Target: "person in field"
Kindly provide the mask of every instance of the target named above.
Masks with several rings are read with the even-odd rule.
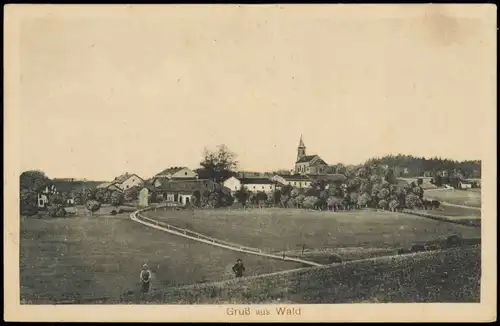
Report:
[[[149,269],[147,264],[144,264],[140,273],[141,291],[141,298],[142,296],[142,295],[148,293],[150,288],[151,275],[151,271]]]
[[[236,264],[232,267],[233,272],[234,272],[236,277],[242,277],[245,270],[245,268],[241,259],[237,259],[237,260]]]

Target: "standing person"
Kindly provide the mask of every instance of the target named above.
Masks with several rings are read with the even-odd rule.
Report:
[[[148,293],[150,288],[151,275],[151,271],[149,269],[147,264],[144,264],[140,273],[140,279],[141,285],[140,298],[142,298],[144,294]]]
[[[238,278],[243,276],[243,272],[245,271],[245,268],[241,259],[237,259],[237,260],[236,264],[232,267],[233,272],[234,272],[236,277]]]

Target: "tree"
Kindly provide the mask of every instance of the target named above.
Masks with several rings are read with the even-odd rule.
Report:
[[[23,172],[20,176],[20,189],[38,192],[42,191],[46,187],[50,181],[44,172],[39,170],[30,170]]]
[[[249,198],[250,198],[250,193],[247,188],[242,185],[239,190],[238,189],[235,193],[235,198],[239,201],[237,202],[241,203],[244,208],[246,208],[247,203]]]
[[[406,206],[411,209],[422,207],[422,201],[419,196],[414,193],[410,193],[406,196],[405,200]]]
[[[280,190],[275,190],[273,193],[273,201],[274,205],[280,204],[281,202],[281,200],[282,194]]]
[[[388,203],[386,200],[383,199],[379,201],[378,204],[379,208],[384,209],[384,210],[387,209]]]
[[[99,188],[95,191],[94,198],[94,199],[98,201],[102,204],[108,203],[109,202],[111,197],[110,193],[111,192],[104,188]]]
[[[51,194],[49,197],[49,205],[64,205],[65,202],[64,201],[63,197],[59,194]]]
[[[138,189],[140,188],[135,186],[131,188],[125,190],[124,195],[124,201],[129,202],[131,202],[138,199],[140,189]],[[199,198],[198,199],[199,201]]]
[[[294,198],[295,202],[295,205],[299,208],[303,207],[304,202],[306,197],[307,196],[303,194],[299,194],[298,196]],[[316,198],[315,196],[311,196],[311,197],[315,197]]]
[[[85,188],[87,189],[84,189],[82,199],[83,199],[83,203],[85,203],[89,200],[94,200],[95,198],[95,194],[93,190],[89,188]]]
[[[412,189],[412,192],[418,196],[419,196],[420,199],[424,198],[423,197],[424,192],[422,188],[418,186],[417,186]]]
[[[349,196],[350,201],[351,205],[358,205],[359,194],[356,192],[351,192]]]
[[[110,203],[114,206],[116,206],[116,207],[122,204],[123,204],[124,198],[123,194],[119,191],[113,191],[111,195]]]
[[[391,200],[389,203],[389,209],[393,212],[395,212],[400,206],[400,202],[397,200]]]
[[[440,174],[436,174],[433,179],[434,179],[434,185],[438,187],[442,187],[443,183],[442,182],[442,178]]]
[[[256,193],[255,198],[259,206],[261,208],[267,199],[267,194],[264,192],[260,191]]]
[[[304,199],[302,205],[303,208],[310,209],[315,207],[318,200],[318,198],[313,196],[306,196],[308,197],[304,197]]]
[[[385,199],[389,196],[390,192],[389,190],[384,188],[379,191],[378,190],[377,197],[378,199],[383,200],[381,199]]]
[[[394,173],[394,170],[389,168],[385,174],[385,181],[386,181],[391,184],[395,184],[397,183],[397,179]]]
[[[290,195],[290,197],[293,198],[295,198],[300,195],[301,191],[299,188],[295,188],[295,187],[291,190]]]
[[[369,202],[371,201],[371,196],[367,193],[366,192],[359,196],[357,204],[361,207],[367,207]]]
[[[340,208],[339,207],[343,206],[343,201],[341,198],[332,196],[327,199],[327,205],[329,209],[336,211]]]
[[[289,185],[285,185],[281,190],[282,195],[289,196],[290,196],[293,189],[293,186]]]
[[[208,177],[215,182],[219,183],[225,179],[233,175],[238,163],[235,159],[237,155],[232,152],[224,145],[219,145],[215,151],[211,151],[207,149],[205,149],[203,161],[199,163],[203,168]]]
[[[290,199],[290,197],[288,195],[282,194],[280,200],[280,205],[283,207],[287,207],[288,202]]]
[[[26,189],[22,189],[20,195],[20,214],[24,215],[29,216],[35,215],[38,211],[37,200],[37,193]]]
[[[88,200],[85,205],[88,211],[93,215],[93,213],[99,210],[101,206],[100,202],[99,202],[95,200]]]

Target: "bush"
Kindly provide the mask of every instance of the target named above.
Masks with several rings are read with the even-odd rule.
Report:
[[[47,215],[51,217],[65,217],[67,214],[66,210],[64,209],[63,205],[59,204],[60,205],[55,205],[48,208]]]
[[[329,257],[329,264],[342,263],[343,261],[341,256],[337,254],[331,254]]]
[[[120,208],[118,211],[118,214],[124,213],[124,210]]]
[[[313,196],[308,196],[303,198],[301,205],[303,208],[308,209],[313,208],[314,205],[317,200],[317,198]],[[298,205],[296,198],[295,201]]]
[[[117,211],[113,209],[110,213],[112,215],[116,215],[117,213]]]
[[[90,211],[91,215],[93,215],[93,213],[99,210],[101,206],[100,202],[99,202],[95,200],[88,200],[85,205],[88,211]]]
[[[378,204],[379,208],[384,209],[384,210],[387,209],[388,203],[386,200],[383,199],[379,201]]]

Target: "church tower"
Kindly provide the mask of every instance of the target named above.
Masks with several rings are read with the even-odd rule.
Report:
[[[302,136],[303,135],[301,135],[297,152],[297,161],[303,157],[306,156],[306,148],[303,141]]]

